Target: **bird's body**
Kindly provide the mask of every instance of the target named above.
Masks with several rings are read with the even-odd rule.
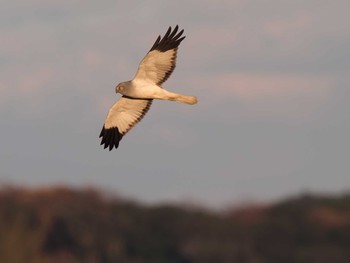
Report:
[[[144,81],[140,81],[136,80],[129,81],[121,83],[117,87],[121,87],[118,92],[127,97],[133,98],[144,99],[152,99],[169,100],[181,102],[189,104],[195,104],[197,101],[196,97],[192,96],[182,95],[184,94],[175,93],[168,91],[160,86],[150,82]]]
[[[181,37],[183,30],[176,34],[179,26],[176,26],[173,31],[169,28],[163,38],[159,36],[150,50],[140,63],[134,79],[119,83],[116,88],[116,92],[123,95],[110,109],[100,135],[102,138],[101,144],[104,144],[104,148],[108,147],[111,151],[113,147],[117,148],[122,137],[137,123],[142,119],[149,109],[154,99],[175,101],[188,104],[193,104],[197,103],[197,97],[185,95],[168,91],[161,86],[168,78],[174,70],[176,63],[177,48],[181,42],[185,37]]]

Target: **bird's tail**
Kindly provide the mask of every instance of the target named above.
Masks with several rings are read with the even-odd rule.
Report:
[[[178,95],[174,97],[174,100],[178,102],[184,103],[192,105],[197,103],[197,98],[195,96],[191,96],[180,94],[176,94]]]
[[[160,99],[167,100],[175,101],[192,105],[197,103],[197,98],[194,96],[190,96],[172,92],[168,91],[164,89],[161,89],[161,94],[158,98]]]

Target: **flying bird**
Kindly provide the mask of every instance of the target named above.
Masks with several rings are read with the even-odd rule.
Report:
[[[173,30],[170,26],[162,38],[160,34],[149,51],[139,64],[138,69],[133,79],[129,81],[119,83],[115,88],[115,92],[123,95],[119,99],[110,109],[108,113],[99,137],[102,138],[101,143],[105,149],[108,147],[110,151],[114,148],[118,148],[120,141],[126,133],[134,127],[145,115],[148,111],[154,99],[175,101],[188,104],[197,104],[197,97],[185,95],[168,91],[161,86],[170,76],[174,70],[176,65],[176,60],[178,47],[185,36],[182,36],[184,30],[178,31],[178,25]]]

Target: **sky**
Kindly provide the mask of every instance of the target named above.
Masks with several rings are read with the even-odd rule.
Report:
[[[257,0],[169,2],[159,0],[143,1],[84,1],[2,0],[0,12],[0,116],[1,124],[0,149],[0,184],[47,188],[58,184],[81,188],[92,187],[151,204],[166,202],[195,203],[213,207],[220,207],[246,201],[265,202],[305,192],[339,193],[350,191],[350,86],[350,2],[346,0]],[[178,25],[185,30],[186,39],[180,44],[176,69],[164,86],[171,91],[198,96],[199,103],[193,106],[167,101],[155,101],[146,117],[123,138],[118,149],[110,152],[101,148],[98,136],[109,108],[120,96],[114,92],[116,84],[133,78],[139,62],[150,48],[158,35],[163,35],[169,26]]]

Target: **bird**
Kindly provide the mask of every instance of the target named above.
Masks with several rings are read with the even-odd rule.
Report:
[[[178,25],[177,24],[173,30],[170,26],[162,38],[160,34],[149,51],[139,64],[136,74],[132,80],[119,83],[115,88],[115,92],[122,95],[109,110],[101,131],[99,137],[102,138],[100,144],[111,151],[113,148],[117,149],[121,140],[126,133],[132,129],[135,125],[141,121],[150,108],[154,99],[174,101],[192,105],[197,103],[197,97],[171,92],[165,89],[162,85],[170,76],[176,67],[177,53],[179,45],[186,38],[183,35],[184,30],[179,31]]]

